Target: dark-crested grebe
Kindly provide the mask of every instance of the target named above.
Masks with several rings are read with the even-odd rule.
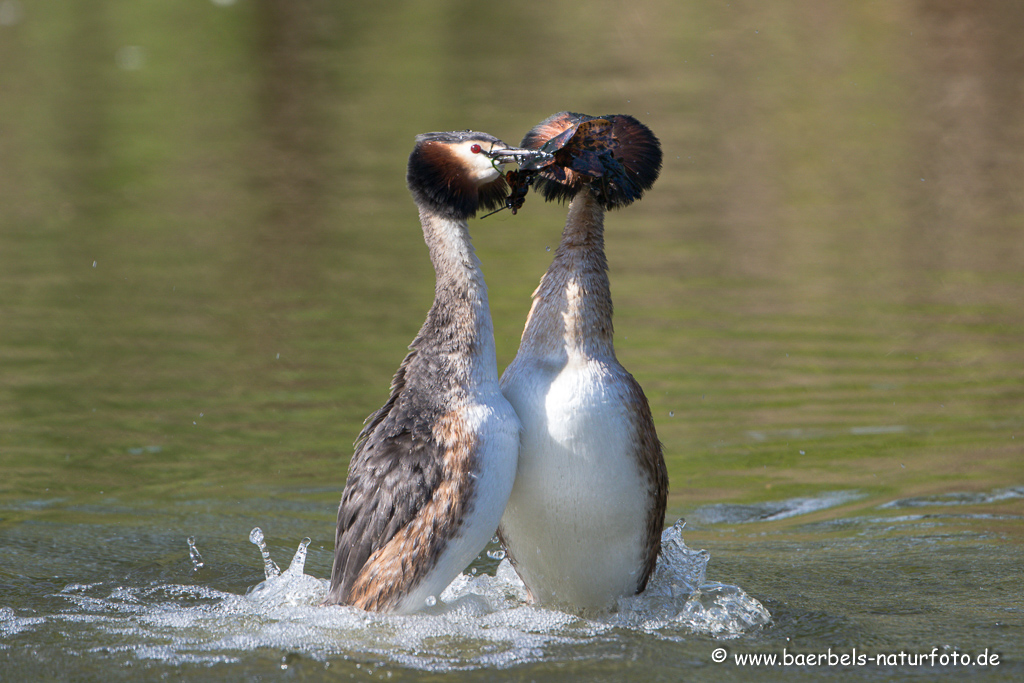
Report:
[[[468,233],[467,219],[479,210],[500,205],[507,186],[497,164],[515,161],[524,151],[511,148],[490,135],[466,131],[419,135],[409,160],[407,181],[420,215],[424,236],[436,274],[435,298],[424,323],[392,381],[390,397],[384,406],[370,417],[357,439],[338,513],[335,555],[327,604],[346,604],[372,611],[412,612],[427,606],[477,556],[494,534],[514,481],[521,423],[499,389],[493,333],[485,282]]]
[[[612,608],[615,598],[642,592],[655,566],[666,507],[668,476],[648,402],[638,382],[617,362],[613,344],[612,305],[603,238],[604,210],[629,205],[655,182],[661,167],[660,144],[647,127],[629,116],[589,117],[562,111],[537,125],[523,140],[522,147],[548,149],[555,159],[538,160],[540,172],[521,176],[533,182],[547,199],[571,199],[560,246],[535,292],[518,353],[501,378],[501,390],[519,415],[523,428],[517,475],[499,530],[500,540],[534,601],[582,609]]]

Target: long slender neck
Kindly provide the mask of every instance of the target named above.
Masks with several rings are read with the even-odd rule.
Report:
[[[604,211],[589,190],[583,190],[572,200],[560,243],[554,259],[533,295],[533,302],[519,351],[564,360],[576,358],[614,357],[612,314],[612,303],[604,250],[603,227]]]
[[[443,217],[421,207],[420,215],[424,236],[435,271],[435,298],[423,326],[412,345],[420,353],[443,357],[450,371],[463,378],[478,381],[497,380],[496,355],[486,286],[479,261],[472,246],[466,221]]]

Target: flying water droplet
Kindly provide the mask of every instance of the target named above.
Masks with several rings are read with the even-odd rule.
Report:
[[[426,598],[425,602],[428,607],[432,607],[436,605],[437,601],[436,597],[432,595],[431,595]]]
[[[271,557],[264,540],[264,535],[262,531],[259,527],[254,527],[250,533],[249,540],[260,549],[264,562],[265,576],[267,579],[279,576],[281,571]]]
[[[201,569],[204,565],[203,559],[195,544],[195,536],[188,536],[187,541],[189,548],[189,552],[194,571]]]
[[[493,550],[487,551],[487,555],[490,559],[495,560],[501,560],[505,559],[506,555],[505,551],[502,549]]]
[[[291,562],[285,573],[290,575],[303,574],[304,566],[307,554],[307,548],[311,541],[310,537],[305,537],[301,541]]]

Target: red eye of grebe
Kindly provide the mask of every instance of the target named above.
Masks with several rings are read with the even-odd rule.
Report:
[[[481,153],[482,149],[480,145],[478,144],[474,144],[470,147],[470,151],[473,153]]]

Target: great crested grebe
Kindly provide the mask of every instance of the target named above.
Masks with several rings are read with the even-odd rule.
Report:
[[[668,476],[648,402],[638,382],[617,362],[613,344],[612,305],[603,238],[604,210],[629,205],[654,183],[660,171],[662,154],[656,137],[643,124],[628,116],[590,117],[563,111],[538,124],[523,140],[522,148],[544,148],[554,153],[555,161],[529,178],[548,199],[572,199],[557,253],[536,290],[518,353],[501,378],[501,390],[517,412],[523,427],[516,480],[498,531],[500,539],[533,601],[587,610],[611,608],[616,598],[642,592],[655,566],[666,507]]]
[[[506,184],[498,166],[536,153],[512,148],[490,135],[468,131],[420,134],[409,159],[407,182],[419,210],[423,233],[436,274],[435,297],[425,321],[393,379],[388,402],[368,419],[357,439],[338,513],[335,556],[326,604],[352,605],[366,610],[408,613],[426,607],[478,555],[495,532],[514,481],[519,443],[520,420],[499,390],[493,330],[484,278],[468,234],[467,219],[479,210],[497,206],[504,198]]]

